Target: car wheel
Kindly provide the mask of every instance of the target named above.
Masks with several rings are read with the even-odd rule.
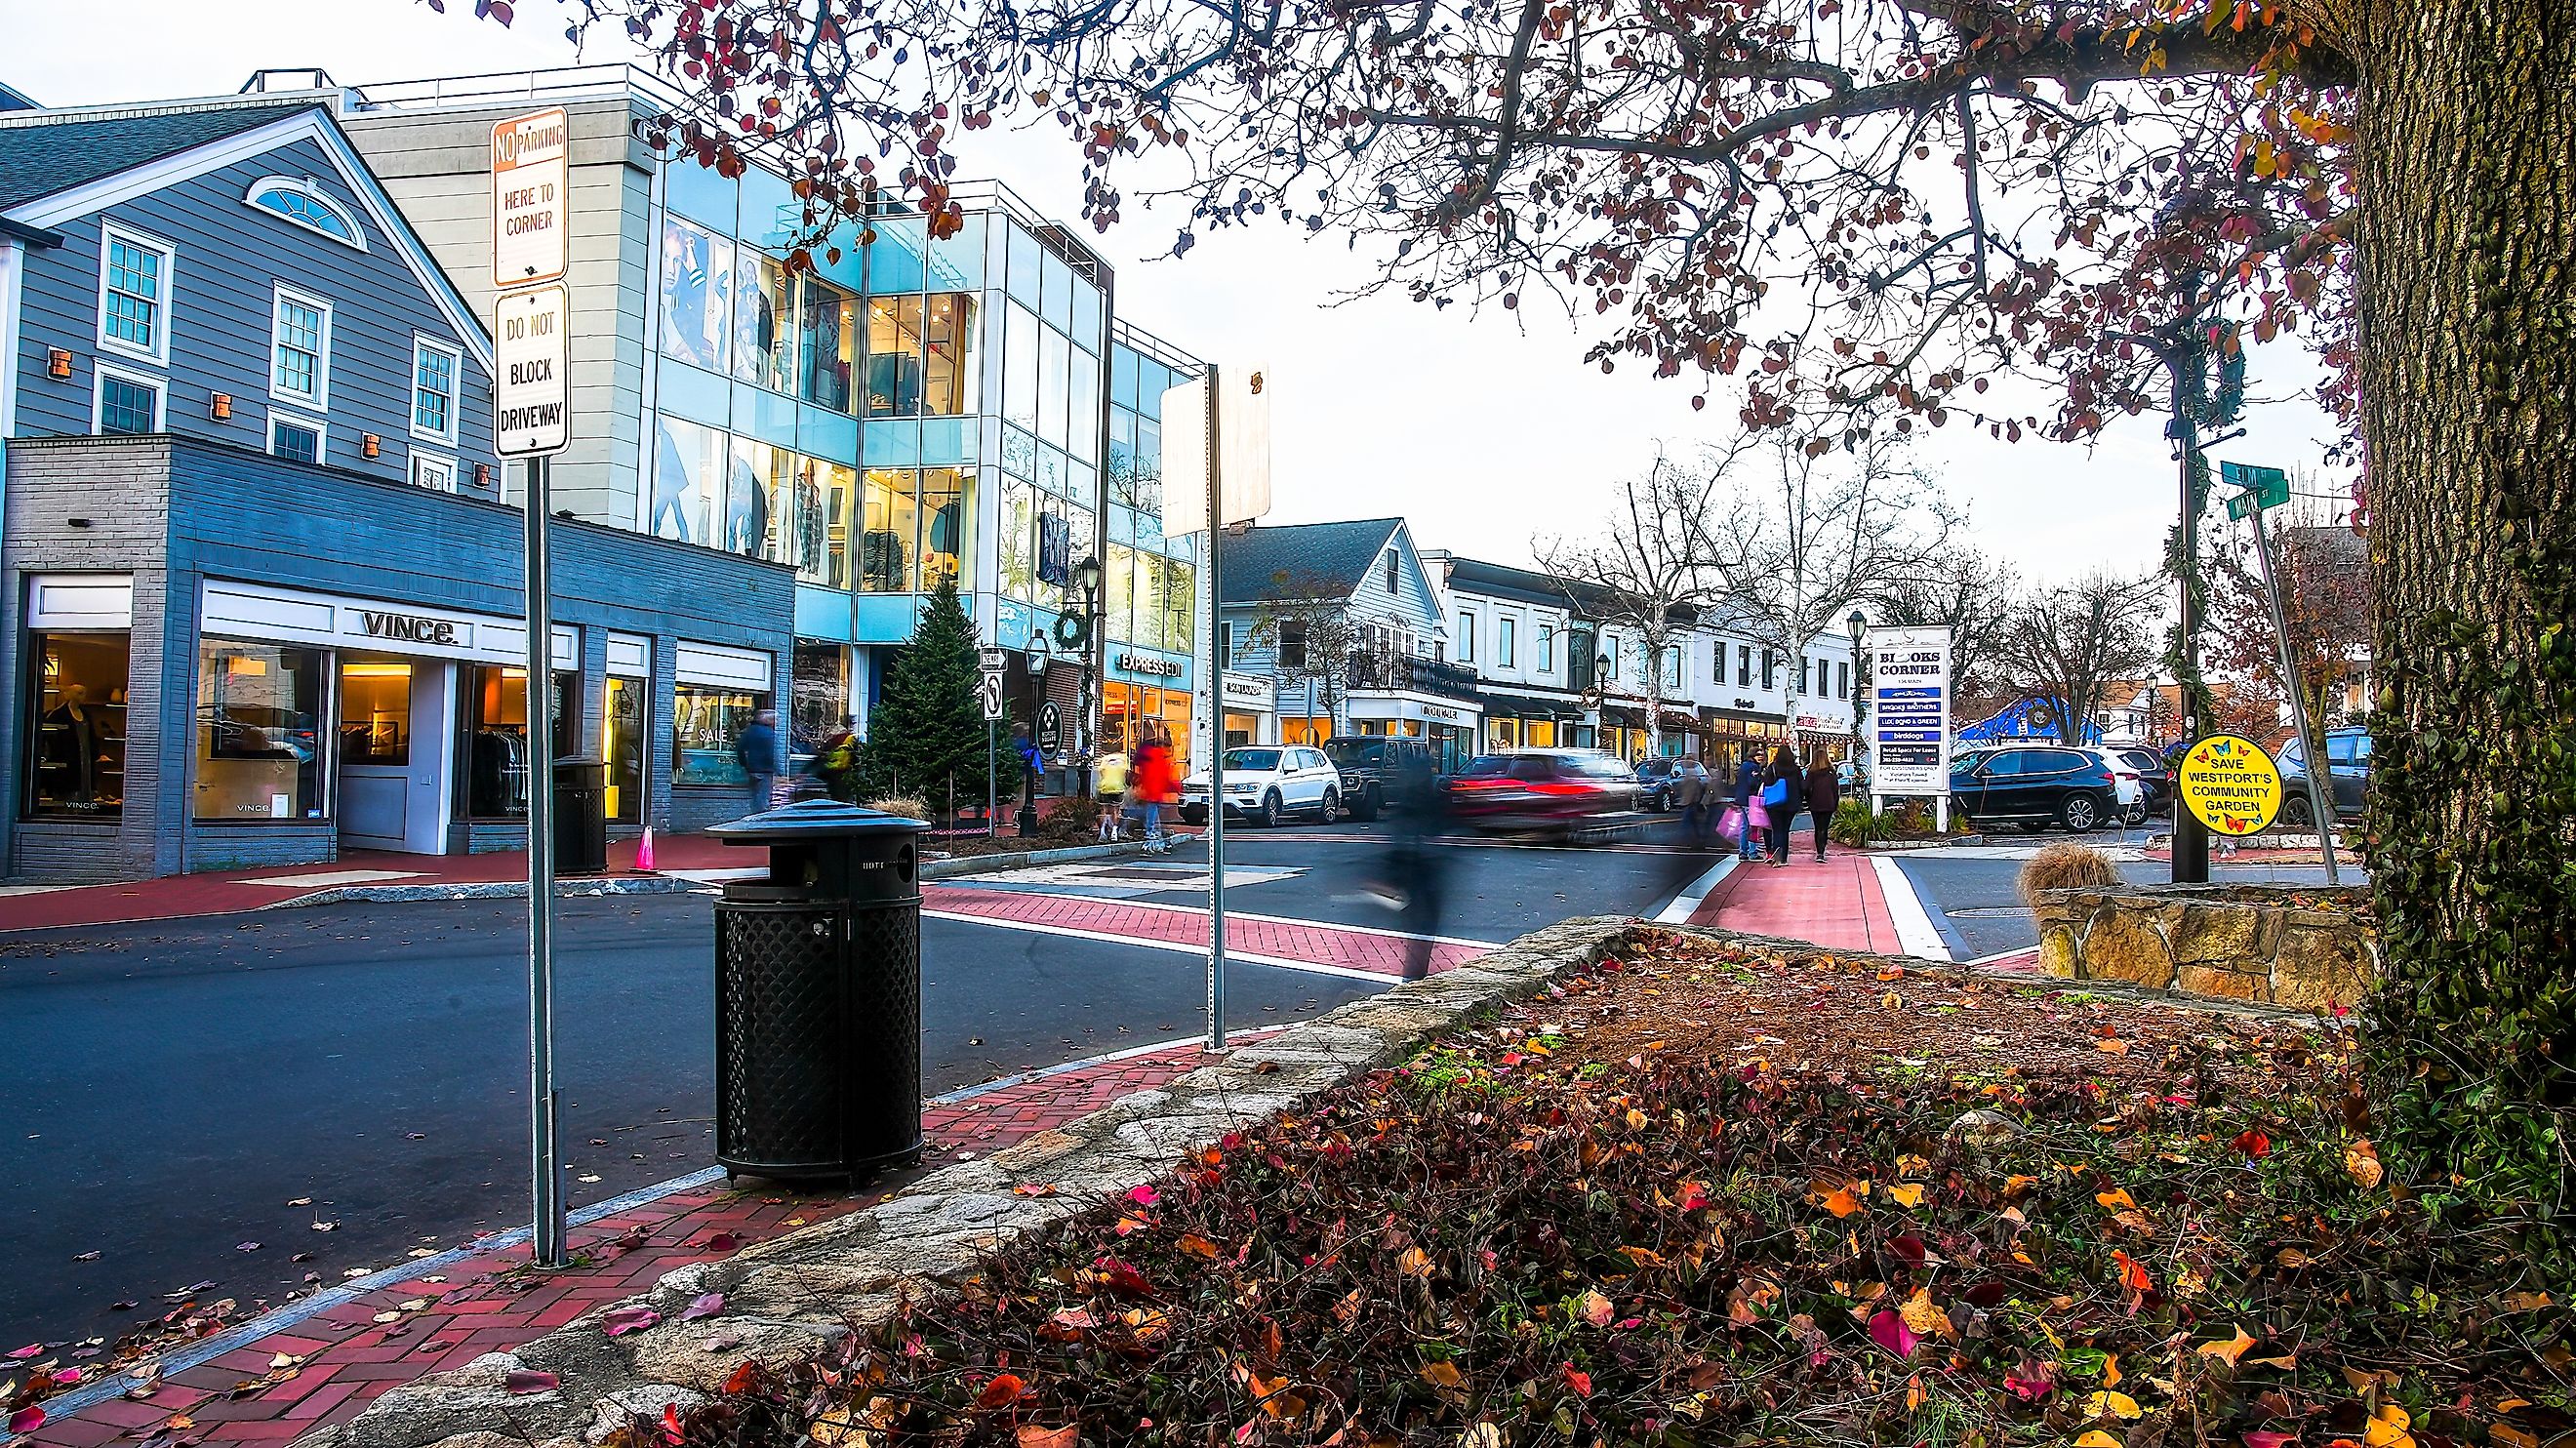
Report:
[[[2313,829],[2315,822],[2313,806],[2303,792],[2291,794],[2285,801],[2281,813],[2282,822],[2300,829]]]
[[[1281,799],[1275,791],[1265,795],[1255,819],[1256,824],[1264,828],[1275,828],[1279,824],[1281,816]]]
[[[1193,827],[1201,826],[1205,824],[1208,817],[1206,810],[1181,810],[1179,815],[1184,823]]]
[[[2149,810],[2142,800],[2129,806],[2124,815],[2124,823],[2131,826],[2143,825],[2149,817]]]
[[[2076,792],[2068,795],[2061,806],[2060,821],[2068,831],[2079,834],[2092,832],[2101,825],[2105,813],[2098,802],[2091,794]]]
[[[1337,789],[1328,788],[1323,796],[1319,807],[1318,822],[1325,825],[1331,825],[1341,817],[1340,797]]]
[[[1378,791],[1372,788],[1364,788],[1352,817],[1363,822],[1375,821],[1383,810],[1382,797]]]

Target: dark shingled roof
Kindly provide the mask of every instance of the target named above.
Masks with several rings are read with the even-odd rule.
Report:
[[[1270,527],[1258,526],[1224,541],[1222,559],[1223,603],[1253,603],[1270,595],[1279,574],[1301,584],[1311,581],[1346,591],[1355,588],[1386,547],[1402,519],[1377,519]]]
[[[70,115],[55,121],[37,120],[22,113],[12,113],[15,124],[0,125],[0,211],[99,180],[315,108],[312,101],[266,106],[227,106],[193,111],[103,116]]]
[[[1488,595],[1517,598],[1532,602],[1564,606],[1575,603],[1574,590],[1543,573],[1465,557],[1453,557],[1450,561],[1450,588]]]

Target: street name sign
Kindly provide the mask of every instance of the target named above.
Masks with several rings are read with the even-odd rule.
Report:
[[[2227,498],[2227,509],[2231,520],[2242,520],[2252,512],[2286,505],[2289,494],[2289,480],[2285,471],[2278,468],[2223,462],[2220,466],[2222,483],[2246,490]]]
[[[565,110],[554,107],[506,119],[494,125],[491,137],[492,268],[495,287],[503,290],[561,280],[566,273],[568,256],[568,124]]]
[[[565,286],[556,284],[507,292],[496,303],[495,451],[504,458],[531,457],[559,452],[568,445],[568,295]]]
[[[1867,630],[1864,646],[1870,671],[1871,793],[1880,796],[1929,796],[1946,799],[1951,721],[1951,637],[1948,628],[1935,626],[1875,626]]]
[[[2250,835],[2270,826],[2284,798],[2284,786],[2276,763],[2260,745],[2240,736],[2216,733],[2196,741],[2177,764],[2175,784],[2178,794],[2194,816],[2215,833],[2231,837]]]

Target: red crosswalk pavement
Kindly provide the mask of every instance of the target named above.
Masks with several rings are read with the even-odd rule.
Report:
[[[1098,937],[1186,945],[1204,950],[1210,938],[1206,910],[1101,898],[955,886],[932,886],[925,891],[926,912]],[[1306,964],[1346,968],[1393,976],[1401,973],[1408,942],[1403,936],[1312,922],[1297,922],[1229,913],[1226,933],[1229,952]],[[1484,947],[1441,942],[1433,946],[1431,961],[1434,971],[1453,967],[1484,953]]]

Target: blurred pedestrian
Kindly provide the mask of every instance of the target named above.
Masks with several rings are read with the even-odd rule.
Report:
[[[1751,808],[1757,804],[1762,770],[1758,745],[1746,744],[1735,773],[1733,803],[1743,820],[1738,844],[1740,858],[1748,861],[1755,858],[1759,836]]]
[[[1760,799],[1768,815],[1768,850],[1771,864],[1785,867],[1789,853],[1789,841],[1804,791],[1804,770],[1789,746],[1785,742],[1776,748],[1769,765],[1762,773]]]
[[[1175,760],[1160,725],[1153,725],[1142,739],[1131,771],[1128,790],[1129,812],[1143,825],[1146,853],[1167,853],[1169,846],[1162,827],[1162,806],[1177,796],[1179,780]]]
[[[821,783],[828,797],[844,802],[855,802],[857,737],[855,716],[843,714],[837,728],[824,736],[817,744],[810,766],[812,774]]]
[[[1428,753],[1409,750],[1399,765],[1400,795],[1412,803],[1395,813],[1393,839],[1383,866],[1385,892],[1392,897],[1405,938],[1404,981],[1422,980],[1428,975],[1436,936],[1445,908],[1446,853],[1434,837],[1437,811],[1433,803],[1434,771]]]
[[[1812,833],[1816,861],[1821,862],[1826,860],[1829,827],[1841,801],[1840,780],[1836,767],[1820,746],[1806,772],[1804,784],[1805,801],[1812,817]]]
[[[774,710],[763,709],[755,713],[736,740],[735,754],[751,785],[752,808],[757,812],[773,808],[778,802],[778,783],[785,770],[783,743],[777,729],[777,716]]]
[[[1706,846],[1712,815],[1711,782],[1705,770],[1676,765],[1678,780],[1675,793],[1685,838],[1693,848]]]
[[[1101,809],[1099,828],[1099,841],[1115,843],[1120,838],[1125,799],[1130,780],[1130,757],[1121,746],[1115,746],[1095,762],[1096,793]]]

